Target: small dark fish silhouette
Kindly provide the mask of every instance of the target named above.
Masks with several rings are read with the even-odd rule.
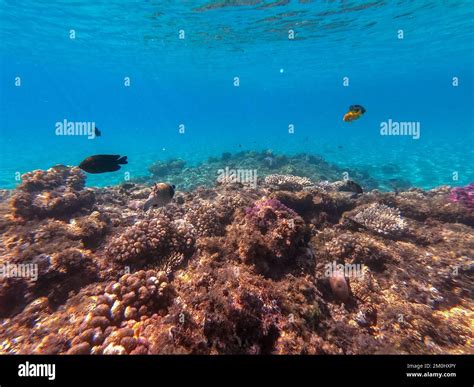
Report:
[[[157,207],[157,208],[165,206],[170,203],[174,196],[175,192],[175,185],[172,185],[164,183],[157,183],[152,189],[152,191],[149,196],[144,205],[143,209],[146,211],[152,207]]]
[[[97,128],[99,127],[94,127],[94,132],[96,137],[102,136],[101,135],[101,131]]]
[[[78,167],[86,172],[94,174],[102,173],[107,172],[113,172],[119,170],[121,164],[127,164],[127,156],[113,155],[95,155],[87,158],[80,163]]]

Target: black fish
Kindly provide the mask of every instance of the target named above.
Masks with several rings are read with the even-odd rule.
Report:
[[[352,105],[349,107],[349,111],[356,112],[361,112],[363,115],[366,111],[366,110],[363,106],[359,105]]]
[[[95,155],[87,158],[79,164],[79,168],[80,168],[86,172],[95,174],[100,173],[108,172],[112,172],[116,171],[120,169],[120,164],[127,164],[127,156],[113,155]]]
[[[94,127],[94,132],[96,137],[97,137],[101,136],[101,132],[100,131],[97,127]]]

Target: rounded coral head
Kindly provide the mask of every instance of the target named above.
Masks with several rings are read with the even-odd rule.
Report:
[[[347,282],[343,273],[339,271],[335,271],[329,278],[329,283],[332,291],[334,295],[337,299],[341,301],[345,301],[349,298],[350,294],[349,287]]]

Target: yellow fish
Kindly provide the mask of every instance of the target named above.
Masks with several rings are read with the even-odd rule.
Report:
[[[359,119],[366,111],[364,107],[360,105],[351,105],[348,112],[344,115],[343,120],[343,121],[348,122],[350,122]]]

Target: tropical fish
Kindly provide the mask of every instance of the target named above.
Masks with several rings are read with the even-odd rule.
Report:
[[[348,112],[344,115],[343,120],[343,121],[348,122],[350,122],[359,119],[366,111],[364,107],[360,105],[351,105]]]
[[[170,203],[174,196],[175,192],[175,185],[171,185],[166,183],[158,183],[152,188],[152,192],[150,194],[143,207],[144,211],[146,211],[152,207],[156,207],[157,208],[165,206]]]
[[[107,172],[113,172],[119,170],[121,164],[127,164],[127,156],[113,155],[94,155],[87,158],[80,163],[78,167],[86,172],[94,174],[102,173]]]

